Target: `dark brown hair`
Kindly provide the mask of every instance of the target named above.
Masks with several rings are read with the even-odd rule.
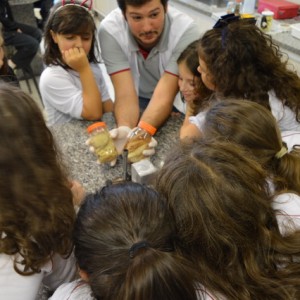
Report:
[[[272,113],[265,108],[258,104],[247,100],[227,100],[219,102],[208,110],[204,124],[203,133],[206,138],[223,138],[228,141],[234,142],[250,150],[254,157],[263,167],[267,169],[275,184],[276,190],[281,191],[287,189],[294,191],[300,194],[300,154],[299,150],[295,149],[289,153],[280,158],[276,158],[276,154],[280,151],[282,147],[286,147],[282,141],[281,134],[276,121]]]
[[[204,84],[202,81],[201,76],[197,69],[198,69],[199,63],[198,53],[199,41],[197,40],[187,46],[180,55],[177,60],[177,64],[184,63],[187,67],[194,77],[195,88],[195,92],[199,94],[198,98],[192,104],[193,114],[196,115],[199,111],[207,106],[207,101],[209,100],[212,93]]]
[[[300,254],[300,231],[292,233],[288,236],[281,236],[279,230],[275,213],[271,205],[271,199],[266,182],[266,175],[261,166],[236,144],[216,140],[208,141],[202,139],[197,142],[178,145],[167,158],[157,178],[156,188],[165,196],[174,215],[180,247],[185,255],[194,261],[199,271],[199,282],[212,293],[230,299],[238,300],[261,299],[298,299],[300,295],[300,268],[299,264]]]
[[[1,213],[0,224],[0,252],[9,255],[21,254],[22,260],[13,259],[15,271],[23,275],[28,275],[40,272],[41,267],[56,253],[66,256],[72,251],[72,230],[75,214],[72,199],[72,194],[68,185],[67,178],[61,166],[51,132],[46,126],[40,109],[31,97],[19,89],[9,85],[0,84],[0,118],[1,122],[0,131],[1,140],[0,149],[0,192],[0,209]]]
[[[87,32],[93,32],[93,37],[91,47],[91,49],[88,55],[89,62],[97,63],[99,56],[99,51],[96,39],[96,26],[92,16],[89,12],[87,8],[81,7],[78,5],[66,5],[62,7],[62,3],[60,2],[53,6],[49,17],[45,26],[44,34],[45,52],[43,58],[46,65],[60,65],[66,68],[68,68],[63,61],[60,51],[57,44],[53,40],[51,34],[51,30],[56,33],[61,34],[73,34],[80,35]],[[80,3],[78,0],[76,3]]]
[[[187,261],[177,253],[174,247],[174,222],[163,198],[151,188],[140,184],[127,182],[109,186],[94,194],[88,196],[80,209],[74,230],[75,254],[80,268],[88,274],[88,281],[96,299],[109,300],[134,300],[147,299],[151,300],[162,299],[178,300],[187,299],[197,299],[193,274],[193,270]]]
[[[129,5],[137,7],[143,6],[145,4],[151,1],[152,0],[117,0],[118,5],[124,15],[126,12],[126,6]],[[165,9],[166,11],[168,0],[160,0],[161,3]]]
[[[222,28],[215,28],[207,31],[200,40],[199,52],[199,56],[205,63],[218,92],[221,96],[226,98],[245,99],[259,103],[270,110],[268,92],[273,90],[278,98],[295,112],[297,121],[299,121],[299,116],[300,102],[299,98],[300,92],[300,80],[296,72],[287,68],[287,59],[283,59],[283,54],[278,47],[273,41],[271,36],[263,32],[256,26],[249,23],[246,19],[231,23]]]

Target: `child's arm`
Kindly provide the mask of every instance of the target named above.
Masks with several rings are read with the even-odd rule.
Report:
[[[102,98],[91,68],[87,57],[84,49],[80,48],[73,48],[63,52],[63,58],[67,65],[79,73],[80,78],[82,87],[82,96],[83,106],[81,115],[84,119],[91,120],[95,120],[101,118],[103,113],[102,106]]]
[[[180,129],[180,139],[189,138],[200,138],[202,135],[201,131],[199,130],[197,126],[191,123],[190,124],[189,117],[193,116],[193,110],[189,104],[187,104],[187,107],[184,121]]]
[[[75,207],[77,206],[79,207],[84,199],[86,194],[84,187],[77,181],[75,180],[71,180],[69,184],[70,184],[71,191],[73,195],[73,203]]]
[[[102,109],[103,113],[109,112],[113,112],[114,110],[114,104],[112,100],[110,100],[112,99],[108,100],[102,103]]]

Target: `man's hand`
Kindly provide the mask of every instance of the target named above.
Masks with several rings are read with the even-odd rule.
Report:
[[[118,154],[122,154],[124,147],[127,141],[128,135],[131,130],[129,127],[125,126],[120,126],[120,127],[110,130],[110,132],[109,132],[114,142]],[[116,164],[116,160],[115,160],[111,162],[111,166],[113,166]]]
[[[150,134],[147,130],[139,126],[134,128],[129,132],[128,137],[128,142],[125,146],[128,150],[128,158],[129,162],[133,163],[145,158],[147,158],[155,154],[155,147],[157,146],[157,142]],[[149,123],[148,126],[150,126]],[[154,130],[156,130],[155,127]]]
[[[118,153],[118,154],[122,154],[124,147],[127,141],[128,135],[131,130],[129,127],[125,126],[120,126],[120,127],[110,130],[110,132],[109,132],[113,140]]]
[[[151,156],[155,154],[155,149],[158,144],[158,143],[155,138],[152,137],[147,149],[143,151],[143,155],[146,157],[147,157]]]

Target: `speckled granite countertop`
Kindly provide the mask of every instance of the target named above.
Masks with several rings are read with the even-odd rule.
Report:
[[[274,41],[281,47],[283,51],[287,50],[291,52],[296,55],[300,55],[300,40],[292,36],[290,30],[286,32],[271,33]],[[192,0],[173,0],[170,2],[179,3],[184,5],[188,8],[198,11],[200,13],[211,17],[214,12],[221,12],[226,11],[226,7],[218,7],[211,5],[206,4],[200,1]],[[278,20],[274,21],[285,26],[286,28],[290,24],[300,23],[300,16],[298,16],[292,19]],[[204,0],[203,1],[208,3],[214,1]],[[300,56],[299,59],[300,61]]]
[[[58,145],[62,153],[63,157],[70,172],[70,176],[74,179],[76,179],[82,183],[87,192],[92,192],[106,184],[106,180],[112,180],[123,176],[122,161],[122,157],[119,158],[116,166],[112,168],[107,165],[99,165],[96,161],[94,154],[89,152],[88,147],[84,142],[88,139],[88,135],[86,131],[87,126],[88,126],[94,122],[74,120],[70,122],[62,125],[56,125],[51,128],[51,130]],[[158,131],[155,136],[155,138],[158,142],[156,153],[151,159],[152,162],[156,167],[160,167],[166,155],[179,138],[179,129],[183,121],[183,117],[170,117],[168,121]],[[109,129],[114,128],[115,124],[112,113],[108,113],[103,116],[102,120],[105,121]]]

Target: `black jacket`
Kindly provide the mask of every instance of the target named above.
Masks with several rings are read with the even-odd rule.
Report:
[[[2,23],[4,32],[5,31],[15,31],[19,28],[14,20],[10,5],[9,6],[8,0],[0,0],[0,22]]]

